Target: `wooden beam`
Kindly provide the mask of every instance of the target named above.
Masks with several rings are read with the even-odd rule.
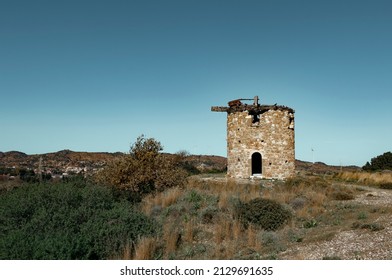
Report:
[[[227,112],[228,107],[216,106],[212,106],[211,109],[211,111],[216,112]]]

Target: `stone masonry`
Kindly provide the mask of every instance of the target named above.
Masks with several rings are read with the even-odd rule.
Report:
[[[228,169],[227,173],[228,177],[237,178],[251,178],[284,179],[295,175],[295,150],[294,127],[294,110],[288,107],[273,105],[258,105],[258,96],[255,96],[253,105],[243,104],[241,99],[228,102],[230,107],[212,107],[211,110],[218,112],[227,112],[227,151]]]

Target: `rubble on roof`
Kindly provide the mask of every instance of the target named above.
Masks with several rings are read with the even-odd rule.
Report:
[[[271,105],[260,105],[258,102],[258,96],[255,96],[254,99],[238,99],[227,102],[229,106],[213,106],[211,107],[211,111],[216,112],[225,112],[230,113],[248,111],[250,115],[261,114],[270,110],[284,110],[290,112],[290,113],[294,113],[293,109],[286,106],[278,105],[277,104]],[[243,100],[252,100],[255,102],[252,104],[248,104],[240,102]]]

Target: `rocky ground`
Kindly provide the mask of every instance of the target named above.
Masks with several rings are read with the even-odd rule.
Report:
[[[359,259],[370,260],[383,260],[392,258],[392,214],[384,214],[371,223],[381,225],[385,228],[384,229],[375,231],[364,229],[359,229],[345,230],[337,233],[331,240],[311,243],[299,243],[296,246],[289,248],[279,256],[284,259],[300,259],[315,260],[325,258],[351,260]],[[376,188],[361,186],[357,186],[364,190],[360,195],[356,196],[355,200],[350,202],[379,208],[390,207],[392,204],[392,190],[383,190]]]

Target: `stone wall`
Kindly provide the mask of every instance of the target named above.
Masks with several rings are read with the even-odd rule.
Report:
[[[261,154],[261,177],[282,179],[290,177],[295,174],[295,151],[294,128],[294,111],[282,108],[271,109],[255,117],[249,114],[248,111],[242,111],[228,112],[227,119],[227,140],[228,162],[228,176],[236,178],[249,178],[252,174],[252,155],[257,152]]]

